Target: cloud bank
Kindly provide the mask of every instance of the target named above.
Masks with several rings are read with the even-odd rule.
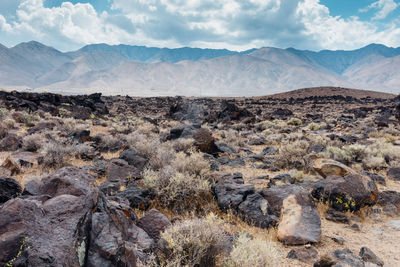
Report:
[[[63,50],[72,50],[86,44],[97,43],[119,44],[119,43],[154,46],[179,47],[183,46],[221,48],[240,50],[263,46],[292,47],[303,49],[353,49],[372,43],[382,43],[389,46],[400,46],[400,21],[397,19],[381,22],[400,5],[393,0],[380,0],[359,11],[375,10],[373,17],[367,21],[361,20],[357,15],[347,18],[331,15],[328,7],[315,0],[140,0],[109,0],[112,7],[99,13],[90,3],[73,3],[65,1],[55,7],[46,7],[44,0],[5,0],[0,7],[0,26],[0,43],[8,45],[30,40],[37,40]]]

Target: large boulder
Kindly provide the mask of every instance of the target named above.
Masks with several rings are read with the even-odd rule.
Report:
[[[266,189],[261,191],[262,196],[266,199],[271,206],[271,208],[275,215],[280,218],[278,226],[278,239],[285,244],[290,245],[299,245],[318,242],[321,237],[321,221],[315,205],[308,191],[302,187],[297,185],[283,185]]]
[[[95,206],[98,194],[97,189],[93,186],[94,177],[74,168],[64,168],[47,177],[41,189],[42,195],[37,197],[17,198],[10,200],[0,207],[0,265],[10,264],[17,266],[81,266],[85,263],[86,251],[89,238],[88,232],[92,210]]]
[[[22,189],[18,182],[11,178],[4,177],[0,177],[0,204],[4,203],[13,198],[17,197],[22,191]]]
[[[320,158],[320,159],[315,160],[313,167],[316,172],[325,178],[326,177],[333,175],[341,176],[345,176],[349,174],[357,174],[354,170],[339,162],[329,159]]]
[[[144,253],[149,252],[155,244],[145,231],[134,224],[134,220],[136,216],[133,211],[128,206],[114,202],[107,201],[104,196],[101,196],[92,217],[92,222],[90,230],[90,243],[87,258],[87,266],[103,266],[108,267],[117,266],[132,267],[136,266],[136,259],[145,257]]]
[[[352,174],[342,177],[333,175],[329,176],[325,179],[318,182],[313,186],[312,192],[312,196],[317,199],[329,203],[335,210],[342,211],[358,211],[361,207],[375,205],[378,199],[378,190],[375,183],[370,177],[356,174]]]
[[[213,192],[217,201],[218,205],[221,210],[226,211],[230,209],[234,212],[237,212],[239,205],[245,200],[248,195],[255,193],[254,185],[250,184],[244,184],[243,177],[241,173],[236,173],[229,177],[216,182],[212,187]]]

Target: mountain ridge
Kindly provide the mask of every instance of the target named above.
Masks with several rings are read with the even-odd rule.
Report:
[[[387,92],[400,92],[400,76],[394,71],[400,68],[399,60],[389,60],[400,56],[400,48],[387,47],[380,44],[373,44],[354,50],[322,50],[317,52],[292,48],[283,49],[271,47],[266,47],[239,52],[225,49],[206,49],[185,47],[173,49],[141,46],[97,44],[87,45],[75,51],[63,52],[35,41],[30,41],[8,48],[0,44],[0,87],[22,87],[70,93],[100,90],[106,94],[120,93],[134,95],[172,95],[176,94],[192,96],[202,95],[209,96],[255,96],[282,92],[306,87],[329,86],[336,86],[375,90]]]

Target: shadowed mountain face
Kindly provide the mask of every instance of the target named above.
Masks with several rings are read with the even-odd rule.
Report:
[[[86,93],[100,91],[105,94],[154,95],[221,96],[255,96],[282,92],[300,88],[322,86],[333,86],[350,87],[396,93],[400,91],[400,76],[397,72],[400,62],[400,48],[390,48],[383,45],[374,44],[352,51],[333,51],[325,50],[318,52],[289,49],[268,48],[254,49],[242,52],[223,50],[188,48],[173,49],[123,45],[112,46],[104,44],[88,45],[76,51],[65,53],[33,41],[10,48],[0,45],[0,86],[7,88],[31,88],[69,94]]]

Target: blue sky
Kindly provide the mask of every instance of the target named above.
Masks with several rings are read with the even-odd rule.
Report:
[[[271,46],[283,48],[290,47],[313,50],[328,49],[354,49],[373,43],[380,43],[394,47],[400,46],[400,0],[218,0],[73,0],[69,1],[57,0],[0,0],[0,43],[9,47],[25,41],[36,40],[64,51],[77,49],[87,44],[97,43],[142,45],[164,47],[180,47],[184,46],[208,48],[226,48],[234,50],[243,50],[255,47]]]

